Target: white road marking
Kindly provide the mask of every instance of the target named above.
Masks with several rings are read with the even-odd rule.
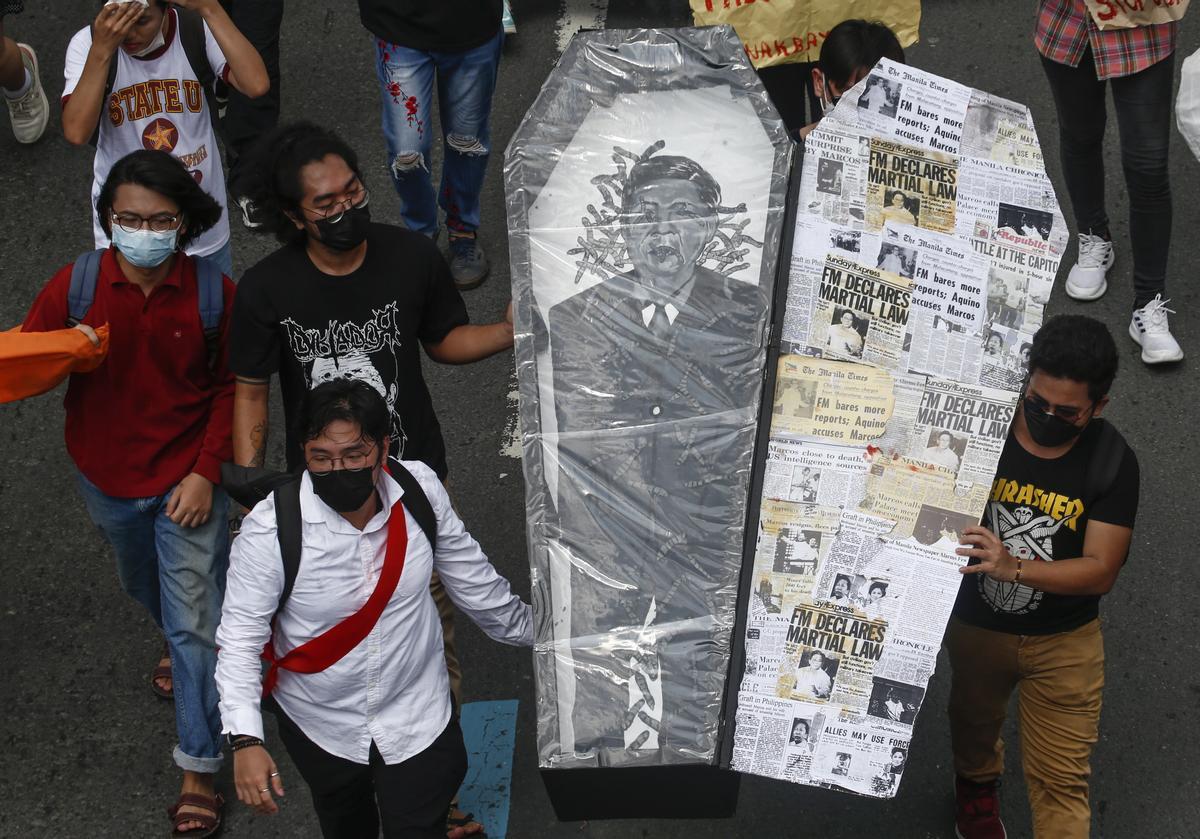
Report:
[[[574,34],[582,28],[605,28],[608,9],[608,0],[560,0],[560,13],[556,28],[557,44],[559,55],[564,51]]]
[[[502,436],[503,441],[500,450],[500,455],[519,460],[522,456],[518,412],[518,392],[514,374],[511,381],[511,388],[508,394],[508,405],[505,426]]]

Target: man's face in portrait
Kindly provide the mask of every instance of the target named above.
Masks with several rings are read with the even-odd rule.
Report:
[[[853,314],[849,312],[844,312],[840,319],[840,322],[843,327],[847,329],[853,329],[855,320]]]
[[[691,181],[679,179],[663,179],[637,186],[630,195],[625,222],[624,234],[630,257],[641,280],[657,286],[662,291],[673,291],[692,274],[704,248],[714,235],[717,223],[715,209],[703,203],[700,186]]]
[[[849,592],[849,585],[845,579],[837,579],[833,589],[834,596],[841,598],[847,596]]]

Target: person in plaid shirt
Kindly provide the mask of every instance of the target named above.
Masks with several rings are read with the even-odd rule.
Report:
[[[1171,121],[1172,81],[1178,24],[1172,23],[1117,30],[1100,30],[1081,0],[1040,0],[1034,40],[1054,97],[1059,122],[1061,162],[1079,233],[1079,256],[1066,281],[1067,294],[1077,300],[1096,300],[1107,291],[1106,275],[1116,259],[1104,199],[1103,151],[1106,120],[1106,88],[1110,81],[1119,131],[1122,166],[1129,196],[1134,302],[1129,334],[1141,347],[1142,361],[1148,364],[1181,361],[1184,353],[1170,331],[1164,291],[1172,218],[1171,194],[1168,173],[1168,144]]]

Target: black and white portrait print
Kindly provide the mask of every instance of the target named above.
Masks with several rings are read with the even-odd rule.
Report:
[[[868,704],[868,714],[875,717],[909,725],[913,724],[924,697],[925,690],[921,687],[874,676],[871,695]]]
[[[1014,235],[1027,238],[1038,238],[1044,241],[1049,240],[1053,224],[1053,213],[1049,211],[1027,208],[1000,202],[998,208],[997,229],[1010,231]]]
[[[890,243],[886,243],[881,246],[876,265],[879,269],[893,273],[909,279],[913,278],[915,271],[917,255],[917,250]]]
[[[840,195],[842,191],[844,162],[827,159],[820,159],[817,165],[817,180],[816,191],[828,194]]]
[[[867,80],[866,85],[858,101],[858,107],[894,119],[898,109],[902,87],[900,83],[883,77],[877,74],[872,74]]]

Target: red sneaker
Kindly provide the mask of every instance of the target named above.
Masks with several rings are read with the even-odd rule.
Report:
[[[1006,839],[1007,834],[999,814],[998,780],[987,783],[976,783],[959,776],[955,780],[956,801],[955,832],[958,839]]]

